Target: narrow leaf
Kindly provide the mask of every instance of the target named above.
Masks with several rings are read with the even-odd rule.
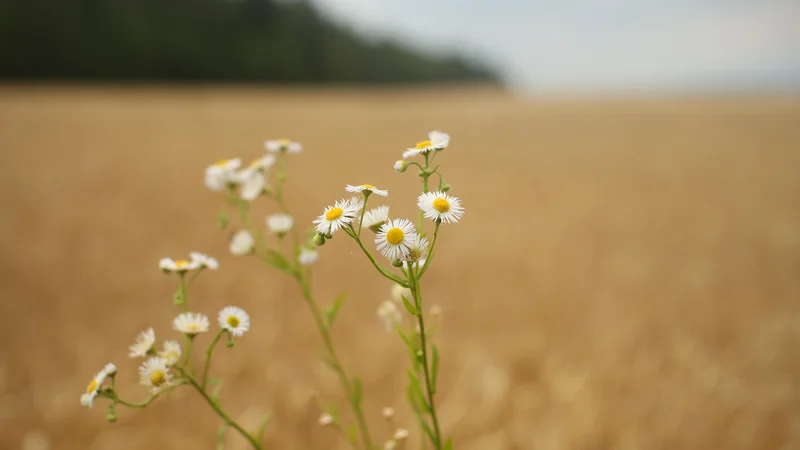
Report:
[[[451,450],[453,449],[453,445],[452,438],[448,438],[443,448],[445,450]]]
[[[435,394],[436,390],[438,372],[439,370],[439,354],[438,349],[435,344],[432,344],[432,363],[431,376],[432,390]]]
[[[342,292],[334,301],[332,306],[330,309],[326,309],[327,321],[328,327],[331,327],[338,315],[340,309],[344,302],[348,293]]]
[[[357,446],[357,427],[355,423],[351,423],[348,428],[348,440],[351,445],[356,446]]]
[[[216,449],[219,450],[223,450],[224,448],[224,434],[227,429],[228,425],[224,424],[219,427],[217,434],[216,445]]]
[[[219,394],[223,384],[221,379],[217,384],[212,392],[211,397],[216,403],[218,400]]]
[[[353,400],[354,404],[360,404],[363,397],[362,383],[358,377],[353,378],[354,397]]]
[[[409,313],[417,317],[419,313],[416,309],[409,301],[404,295],[401,295],[402,300],[405,307]]]
[[[270,416],[267,416],[262,422],[257,429],[256,436],[256,438],[259,443],[263,442],[263,437],[266,427],[269,422],[271,418]]]

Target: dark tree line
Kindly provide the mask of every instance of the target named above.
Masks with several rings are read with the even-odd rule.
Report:
[[[0,79],[19,79],[211,81],[231,81],[289,83],[372,83],[464,81],[482,81],[497,82],[498,78],[490,69],[458,57],[438,58],[415,51],[392,42],[371,43],[328,21],[306,2],[280,3],[273,0],[0,0]]]

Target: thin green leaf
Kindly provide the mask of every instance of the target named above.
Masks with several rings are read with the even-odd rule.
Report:
[[[357,437],[358,432],[357,427],[355,423],[351,423],[348,427],[348,434],[347,432],[348,441],[351,445],[355,446],[357,445],[358,435]]]
[[[431,376],[432,390],[435,394],[436,390],[438,372],[439,370],[439,354],[438,349],[435,344],[431,344],[432,350],[432,363]]]
[[[407,311],[411,314],[415,316],[418,316],[419,312],[417,310],[404,295],[401,295],[402,300],[405,307]]]
[[[343,292],[335,299],[331,307],[326,309],[327,326],[330,328],[333,324],[337,317],[340,309],[346,299],[347,293]]]
[[[216,445],[216,449],[219,450],[223,450],[224,448],[224,434],[228,426],[227,424],[224,424],[219,427],[217,434]]]
[[[434,434],[429,425],[424,419],[425,418],[420,417],[420,424],[426,434],[434,445],[435,446],[436,441],[434,435]]]
[[[223,383],[221,379],[217,384],[213,391],[212,392],[211,397],[216,403],[218,400],[219,394],[221,390]]]
[[[266,427],[269,422],[271,418],[271,416],[267,416],[262,422],[257,429],[256,434],[256,438],[259,443],[263,443],[263,438]]]
[[[418,377],[413,371],[409,370],[407,372],[409,380],[410,387],[417,398],[419,407],[425,412],[429,412],[429,408],[425,399],[423,392],[423,390]]]
[[[353,400],[354,404],[360,404],[363,397],[363,391],[362,384],[359,378],[355,377],[353,380],[353,390],[354,388],[353,396],[354,396]]]
[[[452,438],[448,438],[443,448],[445,450],[451,450],[453,449],[453,445]]]
[[[339,365],[332,359],[327,355],[323,353],[322,359],[325,364],[335,372],[339,371]]]

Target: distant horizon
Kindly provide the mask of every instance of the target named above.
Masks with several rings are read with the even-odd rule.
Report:
[[[541,0],[499,0],[492,3],[463,0],[312,0],[322,12],[338,23],[372,40],[393,40],[433,54],[456,53],[497,69],[509,87],[527,94],[570,92],[596,94],[637,91],[660,92],[797,91],[800,86],[800,2],[793,0],[677,0],[669,4],[654,0],[575,0],[554,4]]]

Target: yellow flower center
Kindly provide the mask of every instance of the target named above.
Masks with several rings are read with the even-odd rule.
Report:
[[[229,316],[227,319],[227,324],[233,328],[235,328],[239,326],[240,322],[239,318],[235,316]]]
[[[174,262],[177,269],[180,269],[187,266],[190,263],[186,260],[179,260]]]
[[[192,322],[186,325],[187,333],[190,334],[197,334],[198,328],[198,327],[197,323]]]
[[[281,147],[286,147],[291,143],[291,139],[285,138],[281,138],[283,139],[278,139],[277,142]]]
[[[328,221],[333,221],[337,219],[342,216],[343,212],[343,209],[339,207],[335,207],[326,212],[325,217]]]
[[[450,209],[450,204],[445,198],[439,197],[434,200],[432,204],[433,208],[437,210],[437,211],[441,213],[445,213],[449,211]]]
[[[425,140],[417,143],[416,142],[415,148],[417,149],[421,149],[429,147],[431,145],[431,141],[429,140]]]
[[[157,387],[160,386],[166,382],[166,376],[165,372],[160,370],[157,370],[150,374],[150,380],[152,385]]]
[[[391,229],[387,233],[386,238],[389,243],[393,245],[398,245],[403,241],[405,234],[402,229],[396,227]]]
[[[87,388],[87,393],[91,394],[93,392],[97,389],[98,385],[97,381],[93,379],[90,383]]]
[[[412,248],[412,250],[411,248],[407,257],[408,260],[414,262],[420,259],[422,255],[421,249],[417,248]]]
[[[229,161],[228,159],[224,159],[217,161],[214,165],[214,166],[219,167],[223,167],[227,165]]]
[[[360,184],[359,187],[370,190],[374,190],[377,188],[373,185],[369,184]]]

